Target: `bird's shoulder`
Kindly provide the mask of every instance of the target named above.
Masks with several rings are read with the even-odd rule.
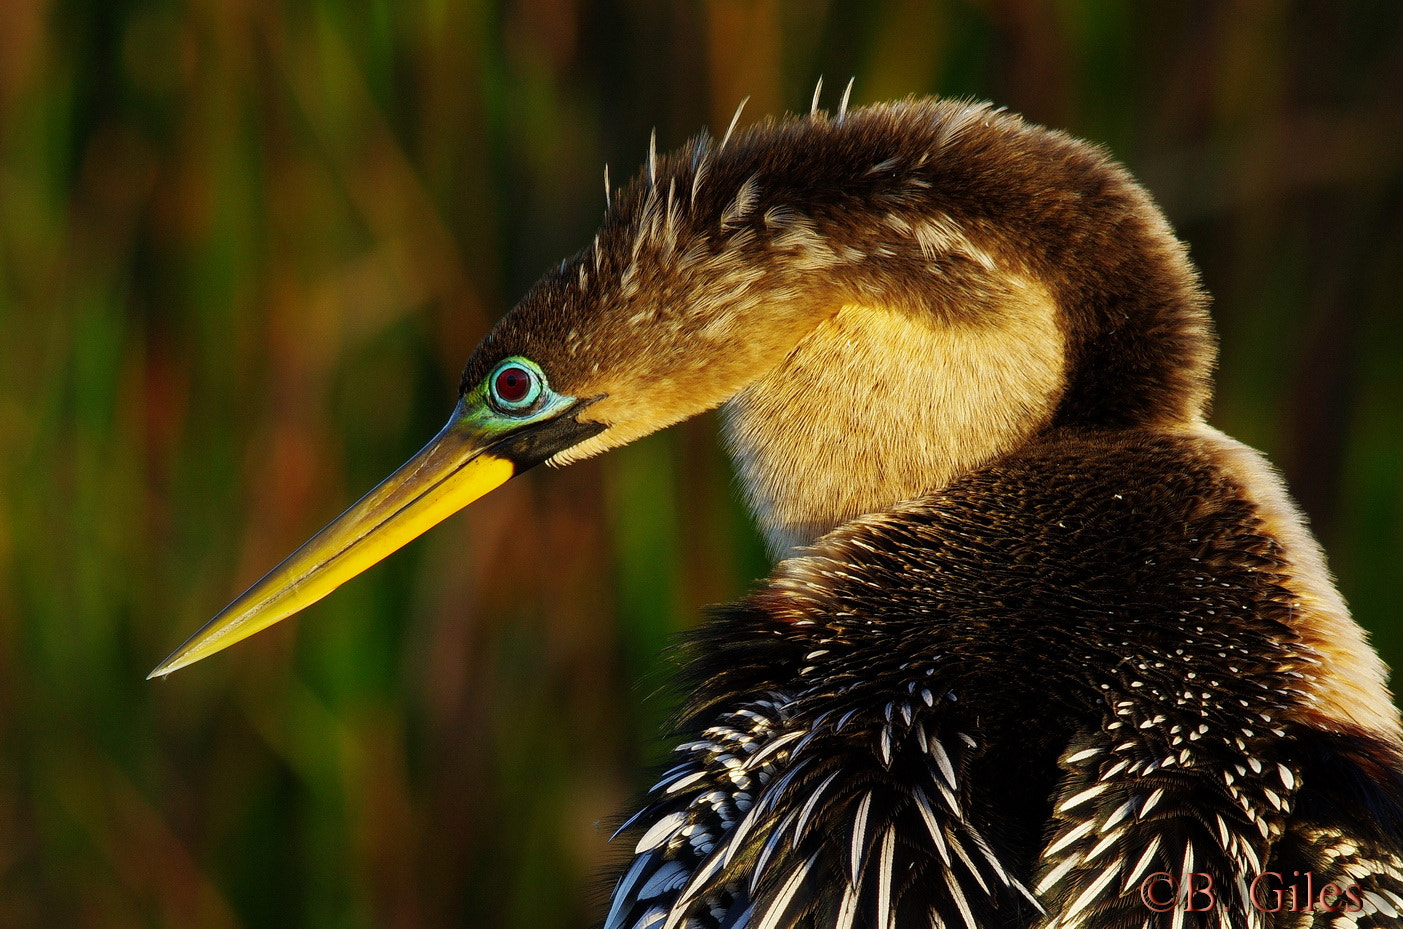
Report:
[[[1159,655],[1165,676],[1181,673],[1197,658],[1214,665],[1221,650],[1236,656],[1234,674],[1271,673],[1289,690],[1297,635],[1293,621],[1292,562],[1256,496],[1215,444],[1189,432],[1123,431],[1060,433],[992,461],[933,493],[845,523],[781,564],[753,595],[719,610],[694,635],[687,685],[701,705],[793,679],[900,678],[903,664],[934,663],[942,680],[960,676],[967,688],[981,682],[1006,700],[1008,688],[1025,684],[1042,690],[1055,680],[1061,692],[1076,675],[1111,673],[1128,688],[1136,678],[1135,656]]]

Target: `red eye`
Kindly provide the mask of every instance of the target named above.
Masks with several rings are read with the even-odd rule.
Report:
[[[503,369],[497,373],[495,381],[495,392],[498,398],[508,404],[516,404],[525,400],[530,392],[533,380],[532,375],[522,367],[511,366]]]
[[[492,402],[499,410],[510,415],[524,414],[534,409],[543,394],[545,379],[537,367],[526,359],[518,358],[508,358],[499,364],[489,378],[488,383]]]

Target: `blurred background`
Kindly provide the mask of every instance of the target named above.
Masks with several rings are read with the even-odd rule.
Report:
[[[668,148],[705,126],[718,133],[747,94],[745,121],[806,106],[820,74],[830,108],[852,75],[854,104],[928,92],[985,98],[1106,145],[1145,181],[1188,242],[1214,296],[1223,349],[1215,424],[1271,454],[1310,515],[1357,616],[1395,667],[1403,666],[1398,580],[1403,559],[1403,5],[1393,3],[831,0],[304,0],[3,0],[0,4],[0,927],[583,927],[598,918],[611,826],[657,757],[669,636],[696,623],[701,605],[734,598],[767,569],[708,416],[595,461],[513,482],[303,615],[169,680],[146,683],[144,673],[217,609],[416,449],[448,417],[462,361],[485,330],[543,270],[587,242],[603,211],[602,165],[620,182],[642,162],[651,128]]]

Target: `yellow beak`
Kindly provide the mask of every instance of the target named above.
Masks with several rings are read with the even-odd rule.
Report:
[[[446,426],[421,451],[237,598],[155,668],[147,678],[161,677],[223,649],[307,607],[516,474],[517,464],[490,451],[493,440],[474,427],[460,408]]]

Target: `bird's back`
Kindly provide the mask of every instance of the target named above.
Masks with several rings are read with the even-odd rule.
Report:
[[[715,615],[693,642],[682,745],[628,830],[636,854],[615,892],[607,929],[654,926],[837,927],[1261,927],[1398,925],[1403,906],[1397,743],[1348,714],[1350,706],[1318,686],[1323,658],[1301,632],[1301,568],[1273,532],[1272,515],[1232,455],[1241,448],[1205,426],[1197,431],[1060,432],[961,478],[940,492],[840,526],[805,554],[782,563],[761,592]]]

